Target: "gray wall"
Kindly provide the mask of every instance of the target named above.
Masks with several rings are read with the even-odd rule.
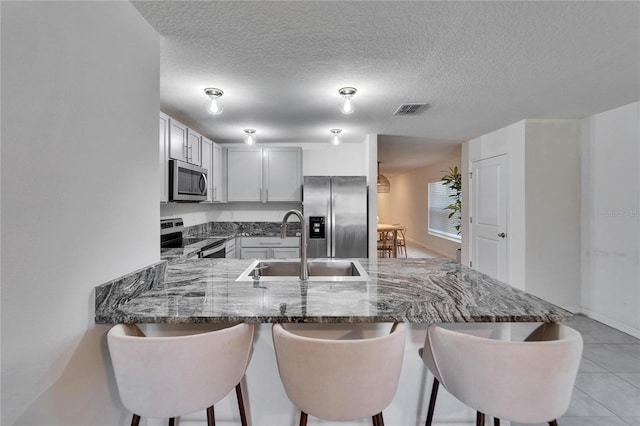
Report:
[[[111,376],[105,338],[106,327],[93,325],[93,287],[158,260],[158,178],[159,36],[128,2],[1,2],[1,100],[2,122],[1,192],[2,298],[1,305],[2,345],[2,425],[110,425],[127,423]]]

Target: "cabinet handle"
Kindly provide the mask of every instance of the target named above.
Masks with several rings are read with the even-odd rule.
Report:
[[[187,158],[190,162],[192,159],[192,147],[193,149],[192,145],[189,145],[188,148],[188,154]]]
[[[268,200],[269,196],[268,188],[266,188],[265,191],[265,202],[269,201]]]
[[[188,144],[183,144],[183,155],[188,161]]]
[[[213,188],[213,200],[216,201],[217,199],[217,186],[214,185]]]
[[[506,233],[502,232],[498,234],[498,237],[503,238],[507,237],[506,236]]]

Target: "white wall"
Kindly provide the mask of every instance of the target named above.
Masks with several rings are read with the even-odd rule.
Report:
[[[580,260],[578,255],[580,248],[580,215],[579,124],[577,120],[546,120],[524,120],[470,141],[466,145],[466,172],[470,169],[472,162],[501,155],[506,155],[508,165],[507,226],[508,277],[505,282],[573,311],[580,311]],[[463,232],[464,260],[468,262],[471,239],[468,228]],[[467,172],[464,179],[470,186]],[[467,216],[465,225],[469,225]]]
[[[452,259],[456,258],[456,250],[461,247],[460,243],[429,234],[428,229],[428,183],[438,181],[449,167],[456,166],[460,168],[461,160],[459,153],[439,163],[397,175],[387,176],[391,184],[391,192],[378,194],[378,215],[381,223],[400,223],[408,227],[406,238],[411,241]]]
[[[105,339],[107,327],[93,325],[94,286],[157,261],[159,232],[157,115],[159,102],[159,37],[128,2],[1,2],[2,161],[1,165],[2,199],[2,282],[2,412],[1,425],[110,425],[127,423],[110,371]]]
[[[170,203],[161,205],[160,210],[161,218],[181,217],[188,226],[214,221],[224,222],[229,221],[245,222],[258,221],[280,221],[285,213],[291,209],[302,209],[301,203],[216,203],[212,204],[184,203]],[[370,139],[377,135],[366,135],[361,142],[350,142],[335,146],[325,143],[291,143],[269,144],[269,146],[288,146],[301,147],[303,156],[303,175],[308,176],[318,175],[347,176],[368,176],[370,165],[369,153]],[[226,143],[221,146],[231,146]]]
[[[583,135],[581,143],[582,165],[582,302],[584,311],[591,317],[634,335],[640,337],[640,155],[640,103],[634,103],[586,118],[582,121]]]
[[[580,120],[550,120],[526,120],[525,168],[526,251],[526,290],[538,296],[575,312],[580,311],[580,164],[579,156]]]

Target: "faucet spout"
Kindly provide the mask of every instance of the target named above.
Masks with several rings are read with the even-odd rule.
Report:
[[[301,224],[300,243],[300,249],[301,253],[300,262],[300,269],[299,278],[304,281],[307,281],[309,277],[307,261],[307,249],[306,226],[304,217],[300,211],[296,210],[289,210],[284,216],[282,221],[280,237],[283,239],[286,237],[287,222],[290,216],[293,215],[297,216]]]

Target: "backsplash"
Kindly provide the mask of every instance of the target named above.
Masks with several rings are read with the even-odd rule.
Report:
[[[240,236],[280,236],[281,222],[208,222],[200,224],[185,227],[183,233],[184,237],[201,236],[229,236],[233,235]],[[294,237],[298,235],[301,231],[301,224],[298,222],[287,222],[287,236]]]

